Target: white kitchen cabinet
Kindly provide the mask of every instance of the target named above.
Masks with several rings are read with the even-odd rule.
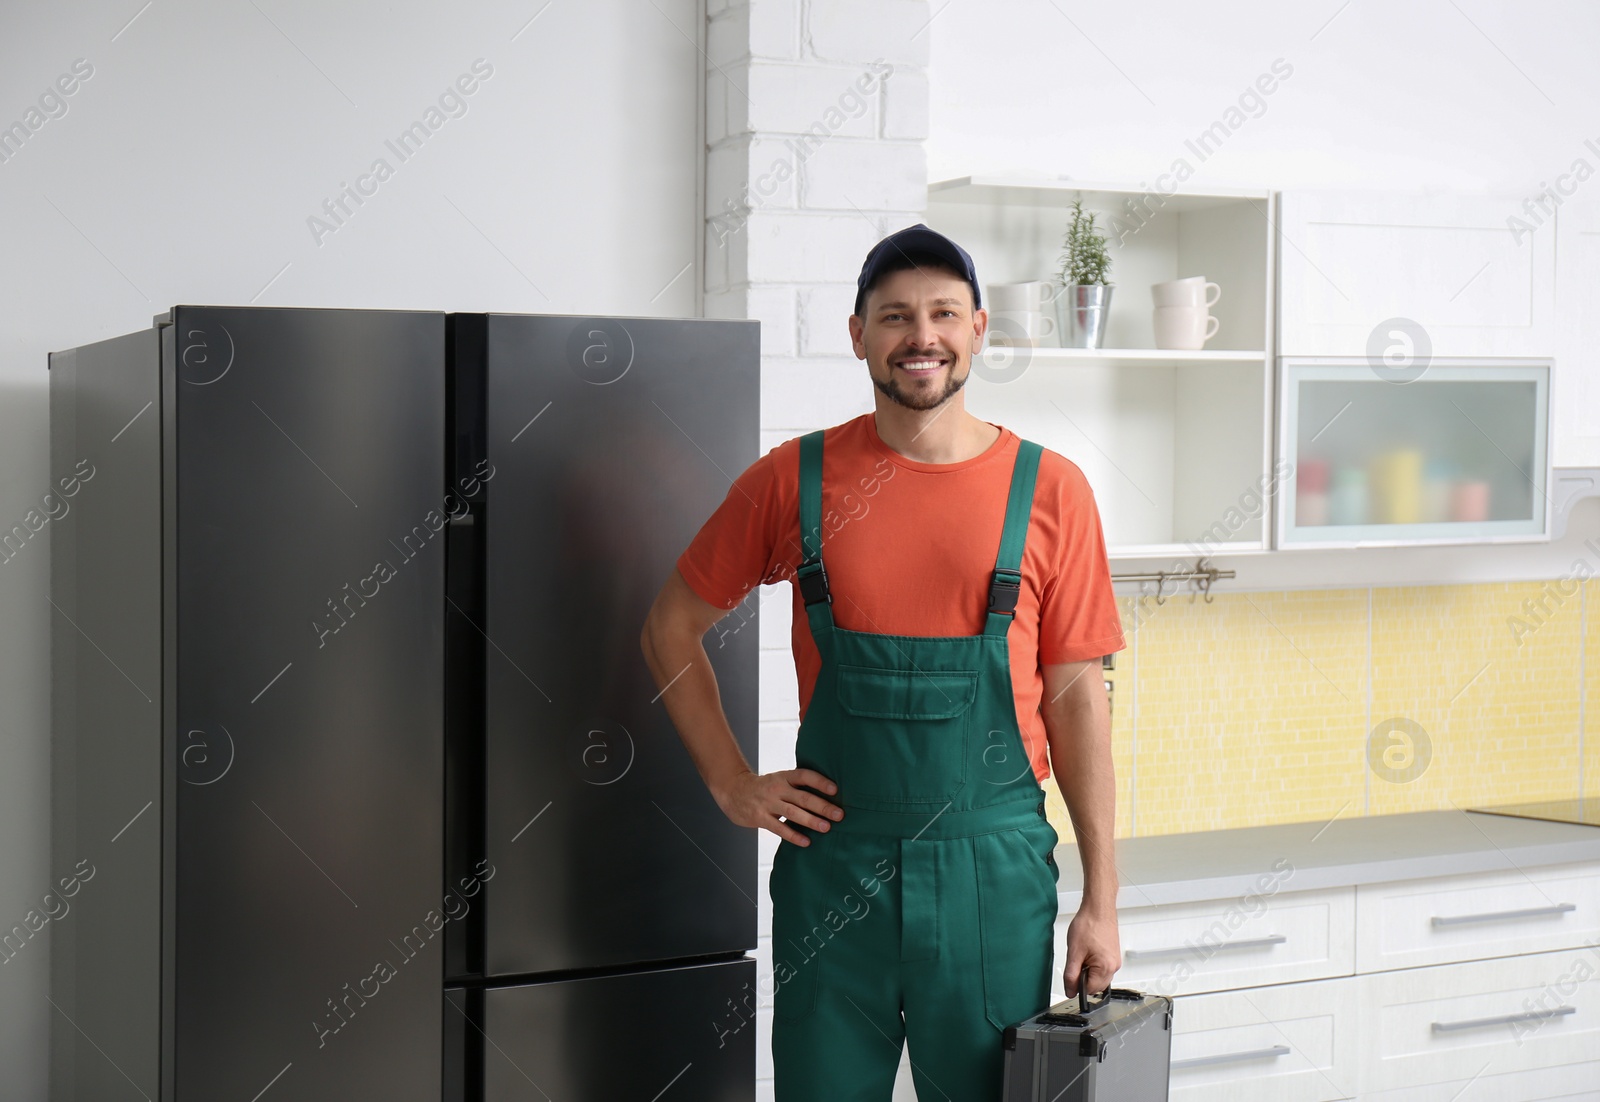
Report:
[[[1556,212],[1556,284],[1558,327],[1555,376],[1552,385],[1553,411],[1551,431],[1554,466],[1600,468],[1600,202],[1568,200]]]
[[[1497,1073],[1490,1067],[1477,1077],[1407,1087],[1391,1090],[1369,1091],[1360,1096],[1363,1102],[1600,1102],[1600,1062],[1583,1062]]]
[[[1356,969],[1363,973],[1475,959],[1582,947],[1600,943],[1600,861],[1356,887]],[[1600,956],[1596,956],[1596,972],[1600,974]]]
[[[1285,357],[1280,360],[1279,457],[1294,469],[1277,498],[1275,534],[1277,547],[1393,546],[1399,544],[1527,541],[1549,539],[1550,517],[1548,433],[1551,361],[1439,358],[1398,377],[1353,357]]]
[[[1116,985],[1166,995],[1179,995],[1349,975],[1354,971],[1354,889],[1349,887],[1273,894],[1234,899],[1121,909],[1118,916],[1123,963],[1115,978]],[[1053,977],[1053,999],[1065,998],[1060,972],[1065,960],[1067,926],[1073,915],[1063,912],[1056,925],[1056,973]]]
[[[1507,1073],[1591,1060],[1600,1049],[1600,984],[1593,981],[1600,967],[1600,952],[1587,948],[1365,974],[1357,977],[1362,1024],[1360,1083],[1362,1092],[1414,1088],[1459,1080],[1480,1072]]]
[[[975,359],[968,392],[968,408],[1066,456],[1081,468],[1094,492],[1110,557],[1159,556],[1184,557],[1267,548],[1271,454],[1275,193],[1263,190],[1196,190],[1163,196],[1136,187],[1056,178],[965,177],[930,184],[926,222],[970,251],[982,284],[1054,279],[1072,201],[1100,215],[1099,230],[1107,235],[1113,288],[1103,349],[989,347]],[[1152,283],[1201,274],[1222,289],[1210,312],[1219,320],[1217,334],[1199,351],[1154,349]]]
[[[1298,1099],[1451,1102],[1486,1100],[1600,1101],[1600,836],[1591,827],[1497,815],[1415,812],[1347,822],[1307,823],[1119,840],[1120,900],[1118,923],[1124,959],[1113,985],[1173,997],[1172,1100]],[[1186,988],[1148,967],[1158,959],[1138,950],[1173,948],[1168,958],[1200,964]],[[1312,976],[1255,967],[1297,947],[1302,958],[1321,958]],[[1060,971],[1077,892],[1066,892],[1057,924],[1055,970]],[[1230,950],[1200,951],[1203,929],[1216,941],[1237,940],[1239,958],[1230,964]],[[1271,891],[1287,870],[1285,854],[1293,854],[1295,891]],[[1059,853],[1064,869],[1078,861],[1075,846]],[[1058,975],[1051,999],[1062,999]]]
[[[1354,1097],[1357,1088],[1359,1015],[1354,978],[1341,978],[1178,997],[1174,1004],[1170,1091],[1171,1102],[1323,1102]]]
[[[1537,219],[1524,210],[1522,197],[1289,190],[1280,194],[1279,239],[1280,286],[1278,352],[1283,355],[1372,357],[1377,360],[1426,356],[1551,357],[1557,352],[1555,219]],[[1520,217],[1527,228],[1509,222]]]

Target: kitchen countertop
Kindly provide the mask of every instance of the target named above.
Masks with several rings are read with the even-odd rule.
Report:
[[[1233,898],[1276,885],[1276,891],[1297,891],[1479,872],[1489,872],[1600,859],[1600,827],[1451,810],[1337,818],[1330,822],[1303,822],[1119,839],[1115,846],[1120,885],[1118,908]],[[1061,914],[1074,914],[1081,898],[1082,870],[1076,843],[1057,846]]]

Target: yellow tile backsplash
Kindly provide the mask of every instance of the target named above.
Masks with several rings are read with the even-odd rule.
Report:
[[[1583,738],[1600,704],[1600,581],[1549,581],[1213,594],[1213,599],[1119,597],[1128,645],[1104,677],[1114,683],[1112,739],[1117,781],[1117,838],[1600,794],[1600,737]],[[1046,810],[1064,842],[1074,837],[1062,796],[1050,782]]]
[[[1588,580],[1583,583],[1582,591],[1581,664],[1583,669],[1582,686],[1582,767],[1582,797],[1600,797],[1600,581]]]

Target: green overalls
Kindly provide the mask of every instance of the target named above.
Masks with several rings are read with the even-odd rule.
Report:
[[[776,1102],[888,1102],[905,1040],[920,1102],[993,1102],[1002,1084],[1002,1030],[1049,1005],[1058,869],[1051,854],[1060,837],[1045,816],[1044,794],[1029,764],[1016,716],[1006,639],[1021,585],[1021,563],[1039,458],[1039,445],[1022,440],[1014,467],[984,632],[971,636],[907,636],[859,632],[835,627],[821,554],[822,432],[800,438],[800,519],[805,558],[796,575],[822,665],[796,745],[796,763],[835,780],[844,817],[822,832],[791,824],[809,836],[810,846],[780,843],[771,872],[774,1017],[772,1036]]]

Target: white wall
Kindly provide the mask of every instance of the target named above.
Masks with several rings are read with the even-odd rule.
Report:
[[[458,5],[272,0],[219,4],[171,0],[149,5],[96,3],[0,5],[0,128],[19,120],[81,58],[93,72],[0,163],[0,493],[0,528],[20,522],[49,487],[46,353],[141,328],[175,302],[692,316],[698,312],[698,0],[598,0]],[[35,540],[0,570],[0,929],[22,922],[63,870],[49,868],[48,546]],[[48,943],[35,939],[0,969],[0,1098],[45,1098]],[[482,58],[492,70],[405,162],[384,146]],[[395,171],[341,226],[317,240],[306,220],[382,156]]]

